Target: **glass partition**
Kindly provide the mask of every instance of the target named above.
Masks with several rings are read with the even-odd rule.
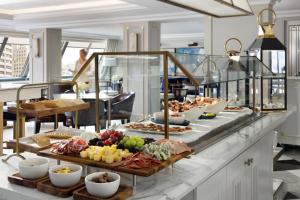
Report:
[[[168,122],[170,110],[170,103],[174,102],[178,106],[192,105],[200,97],[210,100],[216,100],[233,106],[248,107],[256,111],[273,110],[285,103],[284,77],[278,74],[274,75],[268,67],[267,67],[255,57],[243,56],[236,57],[187,54],[170,53],[165,51],[158,52],[105,52],[93,53],[86,63],[75,76],[73,81],[80,80],[79,77],[86,74],[90,67],[94,72],[94,80],[89,80],[89,82],[79,83],[80,92],[83,98],[87,95],[93,96],[97,101],[95,108],[97,115],[97,130],[107,127],[102,122],[108,121],[108,126],[112,120],[121,120],[121,123],[146,121],[151,122],[158,112],[163,115],[162,123],[166,128],[162,130],[167,138],[169,126]],[[182,73],[175,75],[170,73],[169,65],[174,65]],[[274,86],[275,81],[277,86]]]

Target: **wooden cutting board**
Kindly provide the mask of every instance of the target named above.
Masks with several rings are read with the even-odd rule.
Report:
[[[136,169],[120,166],[113,166],[112,164],[108,164],[104,162],[91,160],[82,158],[78,155],[66,155],[56,154],[51,152],[49,148],[45,150],[39,151],[37,154],[40,156],[47,157],[53,159],[55,159],[74,163],[79,164],[86,165],[94,167],[102,168],[112,170],[118,172],[122,172],[134,175],[142,176],[147,177],[152,175],[165,168],[166,168],[177,161],[186,157],[191,154],[193,153],[191,152],[185,152],[181,154],[177,155],[173,155],[169,160],[163,161],[159,164],[158,165],[154,165],[148,168],[144,168]]]
[[[26,179],[22,178],[19,172],[16,172],[12,174],[13,175],[8,176],[8,180],[10,183],[26,187],[32,188],[36,188],[38,183],[39,182],[44,180],[48,178],[48,175],[37,179]]]
[[[50,179],[47,179],[42,181],[37,184],[37,189],[42,192],[50,194],[56,196],[64,198],[72,196],[74,191],[79,188],[83,186],[84,186],[84,178],[80,178],[82,179],[75,185],[71,187],[67,188],[62,188],[54,186],[51,182]]]
[[[132,196],[133,194],[133,188],[131,187],[124,186],[120,186],[116,194],[113,196],[109,198],[104,199],[99,197],[93,196],[88,193],[86,187],[83,187],[75,191],[74,190],[73,199],[76,200],[124,200]]]

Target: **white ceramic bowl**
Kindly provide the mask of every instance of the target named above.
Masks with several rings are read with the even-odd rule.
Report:
[[[228,101],[221,101],[215,104],[207,105],[206,108],[205,112],[210,113],[218,114],[218,113],[223,111],[227,105],[228,103]]]
[[[191,108],[190,110],[180,113],[182,114],[186,117],[184,118],[190,121],[194,121],[196,120],[205,112],[206,108],[206,107],[193,107],[195,108]]]
[[[28,159],[20,161],[19,164],[19,170],[21,177],[25,178],[26,179],[36,179],[46,176],[49,167],[49,163],[48,159],[44,158],[28,158]]]
[[[88,193],[89,193],[94,196],[96,196],[102,198],[108,198],[113,196],[118,190],[120,183],[120,175],[111,172],[107,172],[109,177],[112,177],[114,181],[113,182],[105,183],[98,183],[92,182],[92,180],[94,177],[98,177],[106,172],[95,172],[97,173],[93,173],[85,177],[85,182]]]
[[[70,187],[75,185],[79,182],[82,175],[82,168],[80,165],[70,164],[66,164],[62,165],[57,165],[49,168],[49,176],[51,183],[55,186],[65,188]],[[69,167],[72,171],[71,173],[65,174],[60,174],[53,172],[64,167]]]

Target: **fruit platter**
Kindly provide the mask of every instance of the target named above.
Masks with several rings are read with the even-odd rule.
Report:
[[[151,175],[179,160],[187,156],[194,151],[185,144],[185,143],[177,141],[165,139],[159,140],[155,140],[151,138],[143,138],[139,136],[131,135],[133,136],[124,135],[122,132],[114,130],[105,130],[105,131],[96,135],[92,133],[89,135],[85,134],[84,137],[74,136],[68,139],[62,140],[52,145],[51,148],[39,151],[37,154],[44,157],[71,162],[84,165],[115,170],[113,171],[123,172],[134,175],[144,176],[146,177]]]

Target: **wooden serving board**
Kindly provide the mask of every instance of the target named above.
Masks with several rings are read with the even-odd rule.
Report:
[[[131,187],[124,186],[120,186],[116,194],[113,196],[109,198],[104,199],[99,197],[93,196],[88,193],[86,187],[83,187],[77,190],[73,193],[73,199],[76,200],[124,200],[132,196],[133,194],[133,188]]]
[[[41,178],[37,179],[25,179],[20,176],[19,172],[16,172],[12,174],[13,175],[8,176],[8,180],[10,183],[26,187],[32,188],[36,188],[38,183],[39,182],[44,180],[48,178],[48,176],[45,176]]]
[[[107,163],[100,161],[96,161],[82,158],[78,155],[64,155],[56,154],[51,152],[50,149],[46,149],[38,152],[37,155],[54,159],[59,160],[85,165],[112,170],[114,171],[127,173],[129,174],[147,177],[152,175],[174,163],[179,160],[184,158],[191,154],[193,152],[185,152],[181,154],[177,155],[173,155],[169,160],[163,161],[158,165],[155,165],[150,168],[133,169],[131,168],[120,166],[117,167]]]
[[[19,111],[22,115],[30,117],[35,117],[39,118],[41,117],[50,116],[67,112],[72,112],[80,110],[88,109],[90,106],[90,104],[88,103],[83,103],[81,104],[75,105],[63,107],[55,108],[36,109],[24,109],[20,108]],[[16,113],[16,107],[10,107],[9,106],[8,111],[12,113]]]
[[[51,144],[47,146],[42,147],[38,147],[33,145],[27,144],[20,142],[19,145],[19,149],[21,152],[28,151],[26,152],[37,153],[39,151],[50,148],[53,144]],[[15,149],[16,147],[16,142],[15,140],[11,140],[6,142],[4,143],[6,143],[6,147],[9,149]]]
[[[52,184],[50,180],[51,179],[46,179],[42,181],[40,181],[37,185],[37,189],[42,192],[50,194],[56,196],[64,198],[72,196],[73,192],[77,189],[83,186],[84,186],[84,178],[81,178],[80,182],[73,186],[68,188],[60,188],[53,185]]]

